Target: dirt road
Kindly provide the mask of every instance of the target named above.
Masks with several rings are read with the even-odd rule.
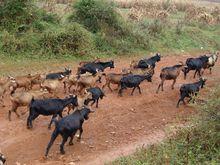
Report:
[[[195,112],[195,109],[189,105],[185,106],[181,105],[179,109],[176,109],[176,105],[179,95],[179,88],[181,84],[195,81],[192,77],[193,73],[190,73],[187,80],[183,80],[183,75],[180,76],[174,90],[171,90],[171,82],[166,81],[164,87],[165,91],[158,94],[154,93],[160,81],[159,74],[162,67],[172,65],[184,60],[191,55],[182,55],[180,56],[166,56],[157,65],[152,84],[146,81],[141,84],[142,91],[142,95],[135,91],[134,96],[130,96],[131,90],[127,90],[122,98],[117,96],[117,91],[111,92],[106,90],[107,97],[100,101],[100,106],[95,113],[90,115],[90,119],[84,123],[84,131],[81,143],[76,141],[73,146],[65,145],[66,155],[62,157],[59,153],[59,148],[60,138],[58,138],[52,147],[49,158],[45,161],[43,158],[46,146],[50,138],[51,133],[54,129],[48,130],[47,127],[50,117],[40,117],[34,121],[34,126],[33,130],[26,130],[26,120],[28,112],[19,119],[13,115],[13,121],[9,122],[7,119],[7,115],[10,104],[9,99],[6,103],[6,107],[0,109],[0,148],[7,158],[7,163],[10,165],[16,164],[16,162],[27,165],[38,164],[54,164],[59,165],[73,163],[78,164],[102,164],[107,161],[111,161],[119,156],[129,154],[135,150],[135,148],[144,144],[148,144],[163,140],[166,136],[165,132],[168,125],[180,124],[185,122],[187,117]],[[211,76],[206,70],[205,75],[208,79],[206,88],[201,93],[201,97],[212,89],[214,85],[220,81],[220,64],[218,62]],[[132,59],[122,59],[116,61],[116,68],[112,72],[119,72],[124,67],[128,67],[129,63]],[[25,111],[25,108],[21,108],[18,112]]]

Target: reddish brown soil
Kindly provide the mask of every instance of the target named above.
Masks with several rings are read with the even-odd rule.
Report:
[[[49,158],[46,160],[42,159],[52,131],[47,129],[50,117],[40,117],[34,121],[34,126],[33,130],[26,130],[26,120],[28,113],[18,118],[13,114],[11,123],[7,119],[7,115],[10,104],[9,100],[6,100],[6,107],[0,109],[0,148],[7,158],[8,164],[14,164],[17,162],[24,164],[67,164],[70,162],[77,164],[102,164],[107,161],[113,160],[119,156],[129,154],[135,150],[135,148],[143,144],[148,144],[163,140],[165,137],[165,131],[168,125],[180,124],[185,122],[187,117],[195,112],[195,109],[189,105],[185,106],[181,105],[179,109],[176,108],[176,104],[179,97],[179,88],[181,84],[195,81],[192,77],[193,73],[191,72],[186,80],[183,80],[183,76],[181,73],[174,90],[171,90],[171,82],[167,81],[164,87],[165,91],[158,94],[154,93],[160,81],[159,74],[162,67],[174,65],[181,60],[184,61],[190,55],[183,55],[179,56],[169,56],[165,57],[157,65],[152,84],[145,81],[141,84],[142,91],[142,95],[135,91],[134,96],[130,96],[131,89],[124,92],[123,97],[118,97],[117,91],[111,92],[106,88],[106,97],[100,101],[100,106],[95,113],[90,115],[90,119],[84,123],[84,131],[81,143],[77,142],[72,146],[65,145],[66,155],[62,157],[59,153],[60,136],[56,141],[52,147]],[[202,98],[206,92],[211,90],[220,80],[220,64],[218,63],[214,69],[212,76],[206,70],[205,74],[208,79],[206,88],[201,93]],[[116,60],[116,69],[110,72],[119,72],[124,67],[128,66],[131,59],[126,59]],[[26,111],[26,107],[18,109],[20,113]]]

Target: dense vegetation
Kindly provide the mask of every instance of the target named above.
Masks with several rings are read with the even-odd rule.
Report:
[[[59,58],[68,57],[84,57],[88,58],[93,55],[106,54],[110,55],[117,54],[125,54],[137,52],[164,51],[168,52],[173,51],[184,51],[203,48],[207,50],[215,50],[220,48],[220,38],[218,36],[220,32],[219,18],[220,14],[219,7],[212,10],[207,10],[197,8],[193,8],[189,11],[189,4],[174,4],[170,1],[166,1],[162,3],[151,2],[147,3],[125,4],[116,3],[100,0],[77,0],[72,6],[71,10],[63,15],[60,15],[54,12],[49,12],[37,5],[36,1],[28,0],[9,0],[0,2],[0,55],[8,57],[25,57],[34,58],[49,57],[47,58],[55,57]],[[192,15],[199,15],[193,19]],[[210,13],[208,18],[206,12]],[[205,17],[203,16],[205,11]]]
[[[137,151],[134,155],[127,157],[123,157],[116,161],[111,164],[117,165],[120,164],[132,165],[147,164],[220,164],[220,102],[220,88],[217,88],[205,105],[199,107],[200,113],[199,117],[196,117],[190,125],[178,131],[176,136],[172,137],[163,143],[157,145],[153,145],[148,148],[143,148]]]

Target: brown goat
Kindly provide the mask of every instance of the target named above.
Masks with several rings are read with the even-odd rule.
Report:
[[[5,94],[7,89],[11,87],[15,88],[16,86],[16,82],[13,80],[8,79],[8,81],[3,84],[0,85],[0,103],[2,106],[6,106],[4,104],[3,98],[4,100],[4,94]]]
[[[175,65],[171,67],[166,67],[162,69],[160,74],[161,82],[159,85],[157,90],[156,93],[158,93],[161,86],[161,90],[163,91],[163,85],[165,80],[173,80],[173,82],[171,88],[174,89],[174,86],[176,82],[176,80],[180,73],[183,68],[185,67],[181,61],[181,64]]]
[[[17,108],[21,106],[28,106],[32,99],[33,98],[37,99],[44,98],[46,98],[43,96],[49,92],[47,91],[38,91],[40,90],[34,91],[18,91],[16,92],[13,90],[10,95],[10,98],[12,105],[11,109],[9,110],[8,117],[9,121],[11,121],[11,112],[14,112],[17,116],[17,117],[21,116],[17,113]]]
[[[32,89],[32,85],[35,81],[40,80],[41,75],[40,74],[32,75],[29,74],[25,76],[19,76],[15,78],[17,84],[17,88],[24,88],[25,90],[26,91]]]
[[[105,74],[106,81],[102,88],[104,91],[104,89],[106,86],[112,91],[113,91],[110,86],[110,84],[117,84],[119,89],[120,84],[120,81],[124,74],[125,75],[128,73],[123,74],[125,73],[110,73],[106,75]]]
[[[66,94],[67,91],[67,87],[68,89],[69,94],[70,92],[70,90],[73,85],[77,85],[78,76],[76,75],[71,75],[63,81],[64,87],[64,91]],[[86,74],[81,74],[80,77],[90,76],[92,74],[88,73],[84,73]]]
[[[84,76],[80,77],[77,81],[77,88],[76,86],[77,91],[81,92],[83,88],[92,87],[94,87],[96,83],[96,82],[100,82],[101,84],[101,79],[102,75],[106,75],[105,74],[101,72],[97,72],[96,75],[92,75]]]
[[[51,79],[47,79],[45,80],[41,83],[41,87],[42,89],[46,89],[49,93],[54,95],[54,97],[56,97],[57,91],[60,85],[63,80],[64,79],[53,79],[55,80]]]

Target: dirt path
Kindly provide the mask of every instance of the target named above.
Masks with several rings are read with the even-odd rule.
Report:
[[[47,129],[47,125],[49,121],[49,117],[39,117],[34,123],[34,130],[26,130],[26,120],[28,113],[22,116],[18,120],[13,114],[13,122],[7,121],[7,112],[10,107],[10,102],[7,100],[7,106],[0,111],[0,148],[7,157],[8,164],[14,164],[17,162],[28,165],[31,164],[55,164],[60,165],[72,162],[76,164],[104,164],[104,162],[112,160],[122,155],[130,154],[131,152],[135,151],[136,147],[157,142],[164,139],[167,125],[180,124],[185,122],[187,117],[196,112],[192,106],[185,106],[181,105],[179,109],[175,108],[179,94],[179,88],[181,84],[196,81],[192,79],[192,72],[185,82],[181,74],[173,91],[170,90],[171,82],[165,82],[164,92],[157,94],[155,92],[159,82],[159,74],[162,67],[173,65],[181,60],[184,61],[190,55],[182,55],[180,56],[169,56],[165,57],[158,63],[152,83],[145,82],[141,85],[142,91],[142,96],[136,90],[133,97],[129,95],[132,90],[127,90],[122,97],[118,97],[116,90],[112,93],[108,90],[106,90],[107,97],[100,101],[100,106],[95,113],[90,115],[90,119],[84,123],[84,131],[81,143],[76,141],[73,146],[65,145],[66,155],[62,157],[59,153],[59,148],[60,138],[57,139],[52,148],[48,160],[43,159],[44,152],[52,131]],[[220,81],[220,65],[218,62],[211,76],[206,72],[205,74],[208,79],[206,88],[202,92],[201,97]],[[123,67],[127,67],[132,59],[121,59],[116,62],[116,68],[113,72],[119,72]]]

